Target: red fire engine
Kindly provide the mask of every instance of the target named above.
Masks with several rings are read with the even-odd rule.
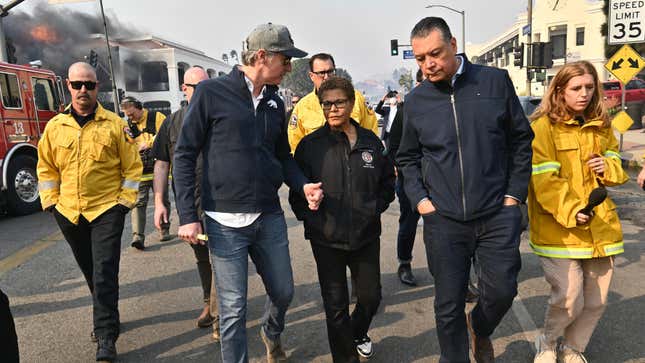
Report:
[[[14,215],[22,215],[32,213],[40,209],[40,203],[36,171],[38,142],[47,122],[63,108],[65,103],[62,82],[52,71],[37,68],[37,62],[31,63],[36,66],[24,66],[5,63],[0,62],[0,120],[2,124],[0,128],[0,167],[2,172],[0,182],[0,209]]]

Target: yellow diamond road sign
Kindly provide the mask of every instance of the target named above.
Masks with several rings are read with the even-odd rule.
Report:
[[[613,119],[612,120],[612,126],[622,134],[623,134],[630,128],[633,123],[633,122],[632,118],[624,111],[620,111],[622,112],[617,113]]]
[[[645,67],[645,61],[630,45],[624,45],[609,59],[605,65],[605,68],[624,84],[630,81],[635,75],[639,73],[642,68]]]

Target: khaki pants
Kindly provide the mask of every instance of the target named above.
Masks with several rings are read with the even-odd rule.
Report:
[[[614,267],[613,257],[608,257],[589,259],[569,259],[540,257],[546,280],[552,286],[546,314],[544,331],[546,344],[550,349],[555,349],[559,336],[564,338],[563,344],[569,346],[579,352],[584,352],[593,332],[605,309],[607,302],[607,297]]]
[[[131,212],[132,232],[132,241],[139,240],[143,242],[145,239],[146,211],[149,198],[149,193],[153,188],[153,181],[140,181],[137,199],[136,203]],[[163,196],[163,203],[170,213],[170,205],[168,187]],[[169,224],[162,225],[162,229],[167,230],[169,229]]]

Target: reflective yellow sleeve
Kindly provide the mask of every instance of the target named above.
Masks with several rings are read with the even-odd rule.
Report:
[[[49,139],[49,125],[45,129],[38,144],[38,155],[37,172],[39,193],[43,210],[58,203],[60,192],[60,173],[57,166],[55,164],[52,146]]]
[[[138,146],[130,143],[124,138],[118,137],[118,147],[121,164],[121,173],[122,181],[121,190],[118,197],[118,203],[122,204],[130,208],[132,208],[136,202],[139,185],[139,180],[141,179],[143,167],[138,151]]]
[[[605,163],[605,171],[600,179],[606,186],[613,186],[622,184],[629,180],[629,178],[623,169],[620,153],[618,152],[619,148],[618,142],[614,136],[613,129],[610,128],[606,130],[607,135],[608,145],[601,145],[601,149],[603,152],[603,156]]]
[[[304,113],[301,106],[302,103],[298,103],[294,108],[290,117],[287,128],[288,140],[290,145],[291,153],[294,154],[297,146],[302,139],[305,135],[305,130],[302,124],[301,116]]]
[[[555,218],[557,222],[566,228],[574,228],[577,224],[575,216],[586,205],[585,201],[580,200],[570,186],[570,180],[560,177],[561,164],[558,160],[551,130],[551,125],[549,119],[539,119],[531,124],[535,135],[532,145],[533,149],[532,165],[533,169],[530,184],[538,204]]]

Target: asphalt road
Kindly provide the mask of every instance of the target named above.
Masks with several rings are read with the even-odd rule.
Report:
[[[30,216],[0,219],[0,287],[9,295],[19,338],[22,362],[94,362],[95,345],[88,340],[91,327],[91,299],[81,274],[51,215],[41,213]],[[117,345],[120,362],[220,362],[219,345],[210,340],[210,329],[197,329],[195,321],[201,310],[201,291],[191,248],[177,239],[160,243],[153,226],[149,224],[146,252],[129,249],[130,227],[124,232],[120,279],[120,306],[122,333]],[[395,244],[399,213],[396,201],[384,215],[381,256],[383,299],[379,314],[375,317],[370,333],[375,346],[374,362],[435,362],[439,359],[433,312],[434,284],[428,272],[419,226],[414,252],[413,269],[420,283],[416,288],[405,287],[397,281]],[[618,204],[623,223],[626,253],[616,258],[616,271],[609,297],[609,306],[587,349],[588,362],[645,362],[645,347],[642,330],[645,322],[645,262],[642,258],[645,252],[645,193],[632,184],[612,190],[610,194]],[[304,240],[302,227],[289,210],[282,190],[283,203],[289,228],[290,246],[295,283],[295,296],[288,313],[283,342],[291,362],[330,362],[324,317],[314,262],[309,244]],[[538,260],[530,251],[524,234],[521,248],[523,263],[520,278],[519,296],[493,336],[497,362],[532,362],[534,352],[532,342],[543,322],[549,291]],[[251,362],[264,362],[264,348],[258,335],[265,295],[260,279],[251,266],[249,282],[248,335]],[[176,215],[171,229],[176,230]]]

